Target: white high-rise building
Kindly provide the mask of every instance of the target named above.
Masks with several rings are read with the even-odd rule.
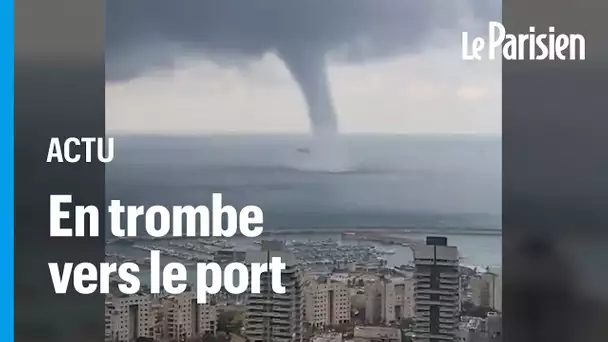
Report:
[[[305,313],[306,321],[313,326],[320,327],[349,323],[351,318],[351,309],[350,292],[348,286],[342,282],[332,280],[326,277],[319,277],[316,279],[308,280],[304,289],[305,297]]]
[[[188,291],[181,294],[166,296],[161,299],[162,308],[164,315],[164,322],[163,337],[180,340],[207,334],[215,334],[216,330],[217,314],[216,306],[208,303],[204,304],[197,303],[197,296],[195,292]]]
[[[365,285],[366,310],[365,308],[366,320],[368,324],[389,324],[399,322],[401,319],[414,317],[415,314],[414,291],[415,280],[413,278],[399,277],[389,278],[381,277],[374,282]]]
[[[284,294],[273,293],[271,285],[271,273],[265,272],[261,277],[261,292],[257,294],[249,292],[246,297],[246,313],[244,325],[246,337],[252,342],[301,342],[304,308],[302,282],[302,275],[293,254],[283,251],[267,250],[261,251],[247,252],[246,261],[250,263],[257,262],[261,263],[270,262],[272,257],[280,257],[287,267],[282,273],[282,284],[286,290]]]
[[[106,308],[105,317],[106,341],[121,342],[128,342],[139,337],[154,337],[154,321],[150,319],[151,306],[152,302],[150,296],[144,295],[135,295],[129,296],[120,294],[118,295],[108,296],[105,304]]]
[[[489,269],[477,278],[473,278],[470,283],[471,287],[471,299],[476,306],[480,306],[489,307],[500,312],[502,308],[502,280],[500,276],[500,270]]]
[[[120,317],[111,298],[106,297],[105,306],[105,342],[119,341]]]
[[[459,261],[457,247],[447,246],[447,237],[427,237],[426,245],[417,247],[414,251],[415,273],[415,295],[416,323],[414,329],[414,342],[437,342],[454,341],[459,321],[460,287]]]
[[[160,299],[154,296],[151,303],[149,315],[149,324],[152,328],[152,338],[156,341],[160,341],[165,335],[166,326],[164,309]]]
[[[502,291],[502,269],[499,267],[490,267],[489,270],[490,273],[493,274],[493,280],[494,278],[493,285],[494,290],[493,293],[493,309],[499,312],[502,312],[502,300],[503,296]]]
[[[139,337],[146,337],[158,340],[166,338],[180,341],[190,337],[199,336],[209,333],[215,334],[216,328],[217,314],[215,305],[196,303],[196,294],[189,291],[178,295],[157,297],[146,294],[129,296],[120,294],[108,296],[106,300],[106,312],[105,325],[106,334],[105,341],[110,342],[130,342]]]

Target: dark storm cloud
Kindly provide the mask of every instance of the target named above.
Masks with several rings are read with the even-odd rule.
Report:
[[[269,52],[276,53],[285,63],[300,86],[307,101],[313,130],[334,132],[337,126],[325,71],[325,55],[336,50],[347,61],[358,61],[415,51],[424,46],[424,41],[436,30],[454,28],[467,7],[483,19],[496,14],[496,10],[487,4],[498,2],[490,0],[253,0],[106,0],[106,77],[108,81],[127,80],[156,69],[171,68],[176,56],[183,57],[212,59],[222,63],[259,57]]]
[[[424,0],[155,0],[107,0],[106,11],[106,47],[109,79],[131,77],[156,66],[169,66],[176,46],[183,52],[205,54],[207,58],[219,57],[226,60],[231,54],[235,57],[254,57],[282,49],[295,50],[310,50],[324,52],[340,49],[359,59],[405,52],[419,48],[433,30],[443,27],[452,27],[458,20],[463,6],[468,6],[481,17],[491,17],[499,13],[499,1],[487,0],[464,0],[446,1]],[[126,56],[137,56],[134,61]]]

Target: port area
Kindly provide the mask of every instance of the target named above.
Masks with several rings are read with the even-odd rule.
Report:
[[[341,228],[337,227],[321,228],[284,228],[268,230],[264,231],[260,237],[265,238],[274,238],[278,236],[293,235],[334,234],[340,234],[357,238],[366,239],[369,241],[380,242],[385,241],[388,245],[392,239],[394,244],[399,244],[408,243],[413,239],[404,238],[403,235],[443,235],[486,236],[501,236],[503,232],[499,229],[461,227],[436,227],[400,228],[396,227],[392,228],[377,228],[373,227],[351,228]],[[120,240],[125,241],[166,240],[190,240],[194,238],[190,236],[168,236],[157,238],[146,236],[139,236],[141,237],[114,238],[107,241],[108,244],[116,243]],[[370,239],[381,239],[376,241]]]
[[[375,231],[366,232],[362,231],[348,231],[342,233],[342,240],[366,241],[378,243],[385,245],[398,245],[400,246],[413,248],[426,244],[423,240],[414,239],[401,236],[397,236]]]

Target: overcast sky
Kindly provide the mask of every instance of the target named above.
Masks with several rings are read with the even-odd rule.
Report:
[[[344,63],[340,61],[330,61],[328,71],[341,133],[378,133],[501,134],[501,67],[499,62],[461,61],[460,40],[453,39],[448,42],[430,35],[422,48],[380,59],[370,59],[362,63]],[[232,133],[296,133],[307,132],[309,128],[306,106],[299,88],[280,59],[270,52],[249,61],[237,68],[219,65],[202,57],[180,64],[175,68],[149,72],[143,76],[106,84],[106,120],[108,133],[150,133],[173,134]],[[459,32],[452,32],[451,37],[460,37]]]

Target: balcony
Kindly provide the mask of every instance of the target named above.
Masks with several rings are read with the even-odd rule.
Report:
[[[414,263],[417,267],[418,265],[423,266],[431,266],[435,264],[435,260],[433,259],[416,259],[415,258]]]
[[[456,278],[457,280],[460,276],[460,275],[458,271],[453,271],[455,272],[442,272],[440,275],[440,279],[443,278],[447,278],[452,279]]]
[[[259,324],[263,324],[265,320],[265,318],[264,317],[256,316],[254,317],[250,316],[246,316],[247,321],[249,325]]]
[[[429,328],[430,326],[430,322],[424,321],[416,320],[415,326],[419,328]]]
[[[447,325],[453,327],[458,323],[459,323],[459,319],[455,318],[456,317],[448,318],[444,318],[440,317],[439,320],[440,326]]]
[[[423,291],[419,291],[421,294],[426,295],[430,294],[449,295],[454,295],[455,291],[452,289],[445,289],[439,288],[441,289],[424,289]],[[415,291],[414,293],[416,294],[417,292]]]
[[[448,318],[450,319],[456,317],[456,316],[453,312],[449,312],[441,311],[439,313],[439,317],[442,318]]]
[[[458,313],[458,307],[456,306],[441,306],[440,308],[439,306],[440,313],[441,315],[441,312],[454,314]]]
[[[247,322],[246,326],[245,324],[245,328],[248,332],[249,330],[256,331],[260,331],[264,330],[265,326],[264,324],[258,323],[253,323]]]

